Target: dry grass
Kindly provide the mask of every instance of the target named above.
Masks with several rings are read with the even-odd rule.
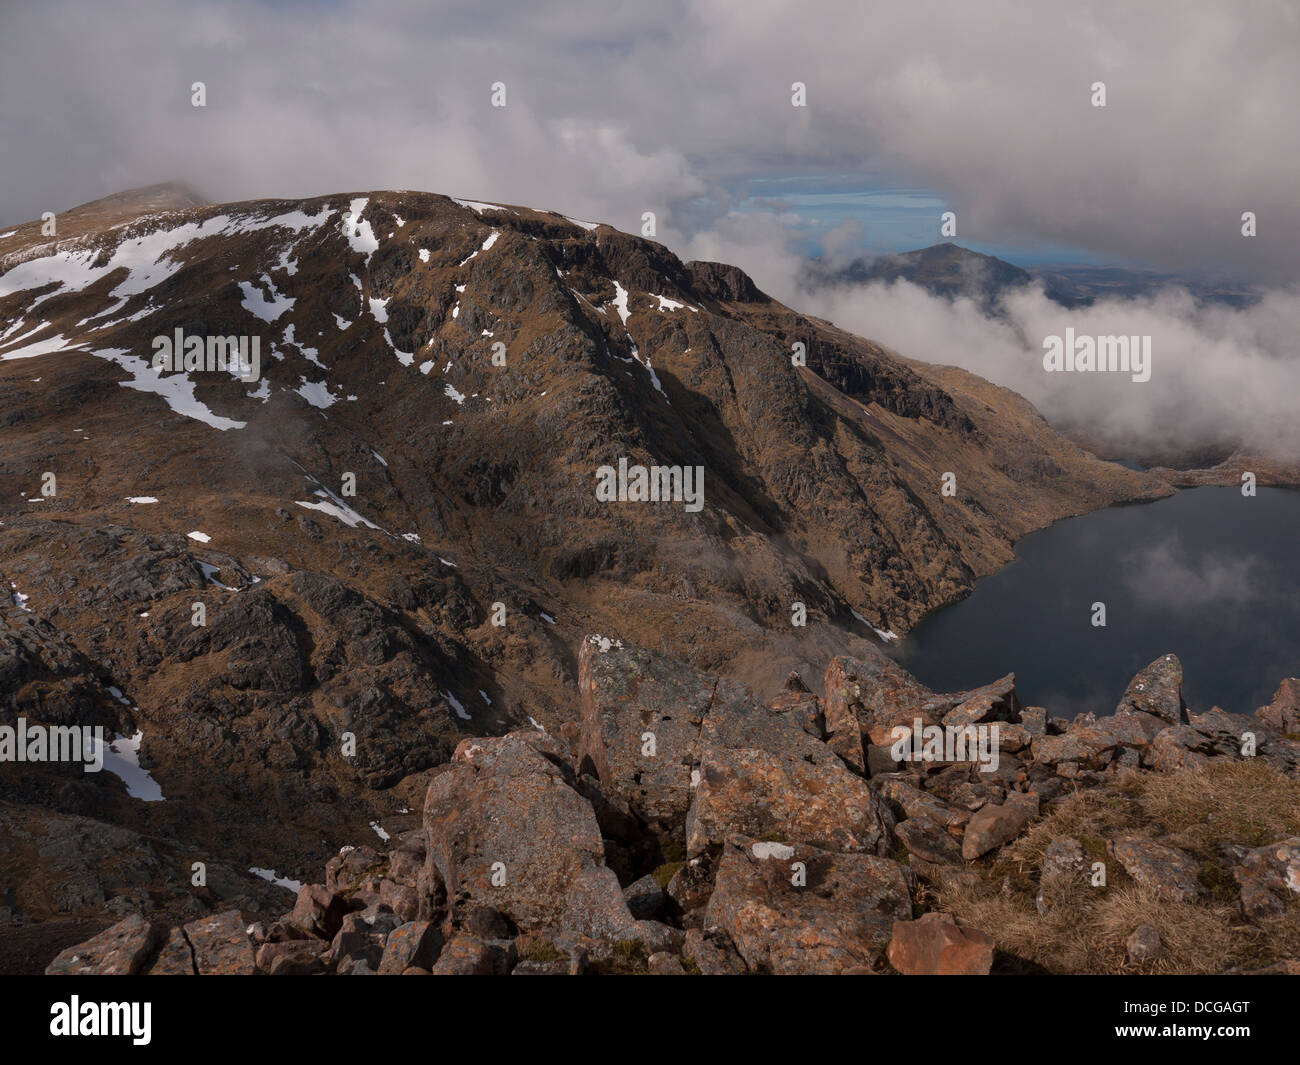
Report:
[[[1300,905],[1291,903],[1284,916],[1257,927],[1244,921],[1237,908],[1237,886],[1216,845],[1231,842],[1253,847],[1300,833],[1300,783],[1261,762],[1243,761],[1214,765],[1192,772],[1169,774],[1132,772],[1108,786],[1081,791],[1061,801],[1020,840],[1009,857],[972,866],[975,876],[957,874],[937,886],[937,906],[995,938],[1001,967],[1068,973],[1215,973],[1231,967],[1258,968],[1280,959],[1300,957]],[[1151,835],[1189,852],[1201,862],[1201,879],[1210,892],[1202,903],[1180,903],[1157,897],[1133,883],[1116,862],[1106,857],[1106,841],[1131,833]],[[1083,846],[1087,863],[1105,861],[1108,886],[1093,889],[1085,880],[1043,918],[1034,903],[1042,855],[1052,838],[1071,836]],[[1139,967],[1128,963],[1125,942],[1135,927],[1150,923],[1161,933],[1160,957]],[[1009,896],[1001,889],[1009,881]]]

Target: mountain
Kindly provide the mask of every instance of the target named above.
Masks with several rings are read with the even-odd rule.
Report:
[[[1025,269],[1003,260],[947,242],[903,253],[856,259],[844,266],[833,268],[816,259],[809,263],[800,284],[810,291],[828,287],[908,281],[935,295],[951,299],[961,296],[972,300],[987,313],[994,314],[1004,294],[1037,283],[1042,285],[1045,296],[1066,308],[1088,306],[1100,299],[1146,297],[1166,288],[1183,287],[1202,301],[1245,307],[1259,298],[1252,289],[1224,278],[1175,275],[1148,270],[1078,264],[1065,264]]]
[[[76,765],[0,763],[0,829],[9,918],[83,920],[111,907],[148,906],[186,920],[222,900],[261,913],[282,890],[241,870],[302,876],[347,843],[417,830],[430,773],[445,769],[461,741],[538,725],[555,736],[576,723],[581,648],[592,633],[766,692],[793,668],[818,678],[835,654],[865,655],[1009,560],[1018,537],[1068,515],[1172,491],[1161,479],[1099,461],[1055,433],[1023,398],[958,369],[918,364],[771,300],[736,266],[679,260],[660,244],[545,211],[396,191],[211,205],[176,187],[153,187],[68,210],[48,237],[37,220],[0,235],[0,585],[0,724],[99,725],[120,736],[116,773],[84,773]],[[701,502],[605,502],[596,487],[621,465],[704,470]],[[254,381],[220,369],[156,370],[151,360],[179,334],[213,353],[227,336],[260,355]],[[207,862],[206,896],[189,885],[189,862]]]
[[[1034,279],[1027,271],[995,257],[968,250],[949,241],[926,248],[869,259],[859,258],[838,269],[831,269],[816,261],[811,264],[802,284],[808,288],[869,284],[874,282],[889,283],[900,280],[908,281],[936,295],[948,298],[967,297],[991,313],[1005,291],[1030,285]]]

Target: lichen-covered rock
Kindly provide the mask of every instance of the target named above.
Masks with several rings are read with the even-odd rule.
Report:
[[[170,931],[162,947],[147,969],[148,975],[197,975],[193,950],[182,928],[174,927]]]
[[[927,814],[923,813],[899,822],[895,828],[895,834],[911,854],[925,861],[937,864],[959,863],[962,859],[961,845],[947,830]]]
[[[383,954],[377,970],[380,975],[400,973],[410,966],[431,969],[442,948],[443,938],[441,931],[430,922],[408,922],[389,932],[385,940]]]
[[[699,744],[699,779],[686,823],[686,852],[693,856],[737,833],[752,838],[807,843],[824,849],[848,852],[888,853],[892,814],[865,780],[847,768],[832,750],[780,716],[740,699],[729,699],[711,709],[701,729]]]
[[[348,902],[325,885],[308,883],[300,888],[293,908],[288,918],[290,923],[325,940],[332,940],[341,927],[343,919],[350,910]]]
[[[687,930],[682,953],[699,971],[701,975],[742,975],[748,972],[747,966],[725,933],[715,929],[705,930],[699,928]]]
[[[1156,771],[1167,773],[1195,769],[1207,764],[1218,753],[1215,747],[1204,735],[1187,725],[1175,725],[1162,729],[1155,737],[1142,755],[1142,764]]]
[[[185,934],[193,950],[195,967],[199,975],[249,975],[256,971],[254,948],[247,934],[245,924],[238,910],[232,910],[184,925]]]
[[[1083,848],[1077,840],[1067,837],[1059,837],[1053,839],[1046,848],[1040,869],[1039,887],[1035,900],[1036,908],[1041,916],[1045,916],[1055,907],[1061,904],[1083,889],[1086,884],[1085,875],[1085,860]]]
[[[552,923],[563,912],[574,880],[585,870],[603,866],[603,844],[592,806],[572,788],[560,765],[565,752],[545,734],[529,731],[461,744],[452,762],[435,775],[427,791],[423,817],[428,861],[446,887],[447,897],[458,905],[475,904],[497,908],[525,928]]]
[[[719,692],[718,679],[639,648],[629,647],[596,635],[584,640],[579,656],[581,735],[577,756],[580,770],[590,769],[604,785],[621,794],[640,817],[669,829],[681,826],[690,804],[692,774],[698,762],[699,728]]]
[[[1161,719],[1141,711],[1130,710],[1091,722],[1084,720],[1073,722],[1066,732],[1060,735],[1043,735],[1032,740],[1032,754],[1036,762],[1050,764],[1066,761],[1077,762],[1095,762],[1120,748],[1140,750],[1148,746],[1163,726]]]
[[[46,975],[136,975],[165,935],[164,929],[138,914],[132,914],[103,932],[82,943],[61,952],[46,969]]]
[[[444,946],[431,971],[433,975],[494,975],[497,970],[497,954],[486,942],[472,935],[460,934],[451,938]]]
[[[1282,680],[1271,702],[1267,705],[1256,710],[1256,716],[1263,724],[1277,732],[1294,736],[1300,733],[1300,678],[1291,677]]]
[[[751,971],[785,974],[830,974],[875,967],[889,941],[894,920],[911,918],[912,912],[908,881],[897,862],[867,854],[833,854],[805,845],[786,846],[745,840],[725,846],[704,926],[725,932]]]
[[[1130,682],[1117,707],[1116,713],[1141,712],[1153,715],[1170,725],[1177,725],[1185,722],[1185,705],[1181,693],[1182,669],[1180,660],[1174,654],[1166,654],[1140,671]]]
[[[1240,889],[1241,908],[1244,915],[1251,920],[1261,920],[1282,916],[1288,904],[1300,900],[1300,837],[1293,837],[1250,850],[1232,870]]]
[[[972,861],[1014,839],[1027,827],[1031,819],[1031,810],[1021,804],[987,804],[973,814],[964,832],[961,850],[962,857],[968,861]]]
[[[1158,895],[1184,902],[1194,902],[1207,892],[1198,879],[1199,865],[1190,855],[1173,847],[1140,837],[1128,836],[1113,841],[1109,849],[1136,883]]]

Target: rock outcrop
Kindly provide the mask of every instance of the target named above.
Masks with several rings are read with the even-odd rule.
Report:
[[[643,648],[591,636],[581,650],[582,725],[565,738],[534,729],[462,741],[448,763],[431,771],[419,828],[391,841],[388,850],[349,846],[328,862],[322,882],[301,886],[294,905],[276,919],[247,922],[238,910],[226,910],[170,928],[136,913],[52,961],[50,973],[335,973],[339,974],[824,973],[987,974],[999,965],[999,928],[975,928],[932,906],[937,886],[994,869],[1065,796],[1129,779],[1124,775],[1190,772],[1154,763],[1150,737],[1188,729],[1202,739],[1207,763],[1257,760],[1294,775],[1295,743],[1255,722],[1262,746],[1244,755],[1236,744],[1238,722],[1218,711],[1187,714],[1188,724],[1164,724],[1181,699],[1177,659],[1161,658],[1130,685],[1149,709],[1123,705],[1114,718],[1044,722],[1018,702],[1008,677],[974,692],[930,693],[891,662],[831,661],[823,699],[791,683],[765,704],[740,685],[674,664]],[[830,699],[868,735],[905,709],[958,729],[1021,726],[1032,742],[992,759],[914,758],[903,748],[888,765],[854,767],[833,748],[834,733],[806,726],[825,719]],[[1212,906],[1201,862],[1165,838],[1129,832],[1086,844],[1153,902]],[[1276,920],[1300,899],[1300,839],[1286,838],[1263,847],[1224,845],[1242,917],[1256,923]],[[1080,840],[1060,835],[1045,843],[1033,906],[1045,921],[1101,885]],[[1164,957],[1159,930],[1144,924],[1118,945],[1130,965],[1149,966]]]

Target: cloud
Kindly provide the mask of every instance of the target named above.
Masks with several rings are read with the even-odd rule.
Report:
[[[1099,433],[1116,448],[1200,442],[1227,434],[1259,447],[1300,454],[1294,410],[1300,313],[1295,266],[1300,237],[1300,126],[1292,114],[1300,75],[1300,10],[1281,0],[1237,7],[1199,0],[1168,10],[1117,0],[869,5],[839,0],[808,9],[777,0],[625,2],[358,0],[327,5],[243,0],[12,0],[0,9],[0,143],[5,144],[0,224],[19,222],[130,186],[180,178],[217,200],[408,188],[544,207],[638,232],[643,211],[656,212],[659,238],[681,256],[736,262],[774,295],[919,359],[958,364],[1024,393],[1051,418]],[[850,257],[862,231],[857,219],[818,231],[796,197],[751,195],[765,177],[877,189],[883,173],[936,196],[957,214],[959,241],[1023,247],[1082,246],[1111,261],[1135,257],[1168,269],[1229,269],[1276,290],[1250,311],[1199,308],[1179,293],[1065,313],[1034,290],[1011,299],[1005,320],[989,319],[968,303],[938,301],[907,285],[807,296],[796,283],[810,240],[836,262]],[[1114,375],[1044,375],[1040,341],[1070,324],[1080,333],[1152,335],[1153,380],[1137,386]],[[1243,210],[1257,212],[1259,237],[1239,235]],[[792,82],[808,84],[808,108],[791,107]],[[208,107],[190,106],[192,82],[206,83]],[[1092,82],[1106,82],[1107,107],[1090,106]],[[507,107],[491,107],[493,83],[506,83]]]
[[[1174,534],[1158,542],[1128,552],[1119,559],[1120,574],[1134,601],[1150,611],[1179,612],[1213,609],[1218,616],[1227,610],[1247,610],[1262,613],[1265,605],[1278,595],[1278,590],[1268,582],[1260,559],[1252,555],[1224,558],[1215,558],[1188,550]]]
[[[1300,423],[1294,415],[1300,390],[1300,359],[1293,339],[1300,334],[1300,291],[1274,289],[1249,308],[1198,304],[1184,289],[1169,289],[1147,298],[1102,300],[1089,307],[1066,310],[1047,298],[1038,286],[1012,292],[1003,303],[1004,317],[990,317],[968,299],[945,300],[906,282],[852,287],[811,295],[793,290],[782,293],[799,308],[916,359],[959,366],[1025,395],[1053,424],[1095,437],[1116,457],[1162,455],[1219,444],[1285,460],[1300,461]],[[1080,336],[1151,336],[1151,379],[1137,383],[1126,373],[1048,373],[1043,367],[1044,338],[1063,335],[1068,327]],[[780,285],[781,271],[769,274]]]
[[[727,218],[737,185],[764,175],[860,175],[868,189],[882,172],[936,191],[957,214],[960,239],[1002,245],[1078,244],[1110,259],[1137,256],[1166,267],[1223,266],[1258,279],[1293,280],[1300,205],[1294,194],[1300,134],[1292,112],[1300,70],[1300,12],[1282,0],[1237,7],[1197,0],[1167,10],[1115,0],[865,5],[849,0],[818,4],[815,17],[794,2],[689,0],[664,3],[355,0],[328,5],[236,0],[10,1],[0,14],[0,139],[6,147],[0,218],[21,221],[132,185],[180,177],[220,199],[388,188],[414,188],[543,206],[635,229],[644,210],[658,213],[661,238],[677,249]],[[1260,236],[1240,237],[1240,214],[1257,211]],[[792,82],[808,84],[808,108],[791,107]],[[190,107],[190,84],[207,85],[208,107]],[[1107,83],[1107,107],[1091,107],[1090,85]],[[491,107],[490,86],[507,84],[507,108]]]

